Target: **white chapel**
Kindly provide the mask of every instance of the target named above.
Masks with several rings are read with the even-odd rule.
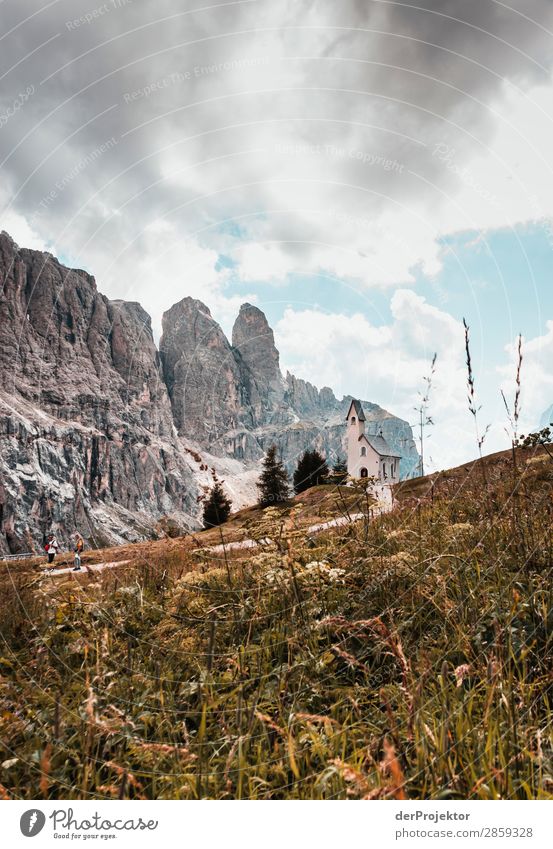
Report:
[[[380,484],[394,484],[399,482],[399,467],[401,455],[392,450],[384,438],[381,431],[376,435],[366,435],[365,430],[365,416],[360,400],[352,399],[347,415],[347,467],[348,475],[355,478],[375,478]]]

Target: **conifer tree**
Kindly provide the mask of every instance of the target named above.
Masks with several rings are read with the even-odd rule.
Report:
[[[263,462],[263,469],[257,484],[260,493],[259,502],[260,506],[269,506],[274,504],[281,503],[289,497],[289,479],[288,474],[283,464],[276,456],[277,449],[276,445],[271,445],[268,450]]]
[[[337,485],[345,483],[348,477],[347,464],[346,460],[342,457],[338,457],[335,462],[329,475],[328,482]]]
[[[220,525],[227,521],[232,505],[230,500],[226,495],[222,487],[221,482],[216,481],[210,492],[208,497],[204,503],[203,516],[203,523],[205,529]]]
[[[306,450],[298,462],[298,464],[293,476],[294,490],[296,494],[300,493],[313,486],[323,483],[329,472],[325,458],[316,450]]]

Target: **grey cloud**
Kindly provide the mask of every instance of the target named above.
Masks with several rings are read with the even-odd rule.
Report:
[[[492,139],[496,124],[489,106],[504,95],[506,80],[523,88],[550,79],[553,7],[549,0],[524,0],[514,11],[493,0],[412,0],[403,3],[318,0],[311,2],[244,2],[186,14],[202,5],[197,2],[60,0],[56,4],[5,2],[0,5],[1,33],[16,28],[0,42],[2,85],[0,108],[2,114],[27,85],[35,92],[0,129],[3,199],[67,254],[82,257],[82,263],[104,274],[113,295],[132,285],[110,270],[111,258],[124,251],[128,274],[136,277],[150,240],[142,236],[145,227],[160,217],[174,228],[175,241],[199,230],[198,245],[233,253],[232,238],[216,222],[238,216],[242,235],[288,241],[291,264],[302,254],[313,259],[317,240],[358,252],[362,236],[308,210],[334,209],[365,219],[398,207],[439,203],[434,184],[448,192],[456,179],[431,152],[438,143],[453,145],[461,162]],[[295,153],[293,145],[322,149]],[[375,160],[398,162],[394,170]]]

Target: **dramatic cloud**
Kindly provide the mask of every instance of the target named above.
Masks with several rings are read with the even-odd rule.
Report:
[[[57,0],[54,4],[2,2],[2,185],[8,226],[17,212],[33,227],[37,238],[96,272],[103,287],[116,294],[138,282],[151,240],[143,235],[158,222],[164,227],[168,277],[161,263],[154,291],[168,303],[184,290],[198,294],[205,281],[194,269],[212,264],[208,292],[223,291],[227,277],[212,260],[212,251],[225,254],[243,280],[278,282],[290,270],[324,270],[354,279],[364,286],[412,282],[415,265],[431,273],[440,266],[434,237],[449,224],[458,227],[479,226],[479,221],[507,224],[518,201],[533,218],[545,214],[540,200],[515,173],[508,151],[500,163],[489,145],[498,132],[541,171],[540,186],[551,180],[550,168],[501,106],[514,101],[531,116],[540,116],[540,104],[528,100],[525,92],[550,83],[552,7],[546,0],[525,0],[514,9],[493,0],[419,0],[415,3],[242,0],[199,8],[191,2],[128,0]],[[501,181],[515,187],[507,210],[496,200]],[[125,280],[112,258],[126,255]],[[484,169],[492,161],[496,168],[491,189]],[[467,167],[475,160],[478,174]]]
[[[460,358],[448,354],[448,337],[459,332],[458,321],[405,289],[440,271],[443,252],[437,237],[454,231],[509,227],[520,220],[539,219],[553,232],[552,110],[553,4],[547,0],[521,0],[514,8],[497,0],[239,0],[208,5],[170,0],[55,0],[51,2],[4,0],[0,5],[0,209],[0,224],[25,246],[48,247],[70,263],[92,270],[107,295],[141,301],[159,326],[160,312],[185,294],[203,298],[227,330],[240,300],[267,300],[267,286],[277,288],[292,274],[331,276],[357,291],[386,286],[390,291],[393,321],[373,328],[362,314],[349,320],[346,332],[342,315],[327,316],[298,307],[306,298],[298,289],[298,305],[278,324],[284,358],[303,359],[297,347],[321,345],[328,357],[316,367],[304,356],[305,376],[377,399],[410,418],[414,395],[434,350],[440,355],[443,414],[452,426],[450,444],[459,445],[464,424],[453,423],[462,371]]]

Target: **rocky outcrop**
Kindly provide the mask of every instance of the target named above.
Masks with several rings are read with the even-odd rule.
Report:
[[[50,255],[21,249],[4,233],[0,237],[1,294],[0,299],[0,552],[38,547],[45,532],[53,527],[64,542],[78,528],[89,541],[99,544],[141,538],[154,532],[160,517],[170,515],[183,527],[196,524],[198,487],[190,464],[174,429],[171,407],[153,338],[149,317],[138,304],[109,300],[97,292],[94,279],[84,271],[68,270]]]
[[[256,426],[267,424],[282,405],[285,392],[285,386],[280,369],[279,360],[279,353],[275,346],[274,335],[263,312],[258,308],[247,303],[241,307],[232,332],[232,346],[241,370],[241,382],[246,391],[245,400],[251,409],[251,416]]]
[[[186,297],[163,314],[160,350],[164,378],[171,401],[174,422],[180,434],[188,436],[200,444],[213,444],[225,433],[238,427],[244,405],[240,370],[231,347],[219,325],[212,317],[208,308],[200,301]]]
[[[203,302],[186,297],[165,313],[159,353],[154,342],[150,319],[139,304],[109,299],[98,292],[92,275],[62,266],[52,255],[19,248],[6,233],[0,234],[0,553],[40,549],[44,533],[53,528],[64,543],[78,529],[91,544],[102,545],[153,536],[169,519],[176,528],[198,527],[201,494],[216,472],[223,476],[236,507],[254,500],[259,461],[270,444],[276,443],[291,472],[304,449],[317,447],[331,460],[344,455],[344,418],[351,398],[337,399],[331,389],[314,386],[289,374],[282,376],[273,334],[263,313],[255,306],[244,304],[234,326],[231,344]],[[403,455],[402,474],[409,474],[419,461],[409,425],[369,402],[363,402],[369,431],[381,429],[389,443]]]
[[[286,385],[287,387],[286,398],[287,403],[296,411],[299,416],[308,417],[316,417],[334,412],[338,403],[331,389],[325,387],[319,391],[315,386],[308,382],[297,378],[288,372],[286,373]]]

